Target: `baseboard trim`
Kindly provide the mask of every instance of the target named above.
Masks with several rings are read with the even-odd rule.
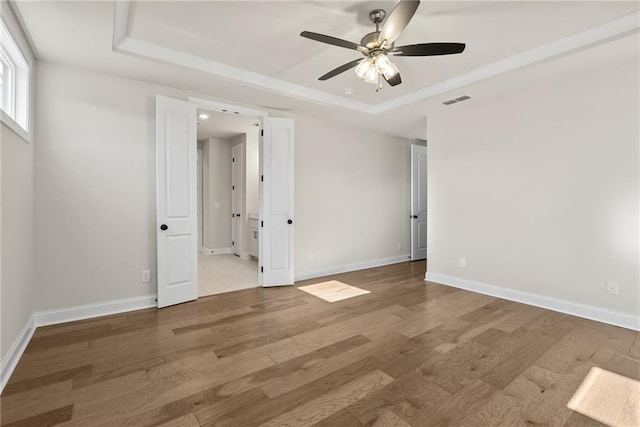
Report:
[[[156,295],[147,295],[147,296],[116,300],[106,302],[32,313],[29,319],[2,361],[0,369],[0,393],[1,393],[18,363],[35,331],[37,327],[63,323],[109,315],[138,310],[157,306]]]
[[[200,247],[200,252],[206,255],[212,255],[229,254],[231,253],[231,249],[230,247],[224,248],[217,248],[213,249],[204,247]]]
[[[35,322],[35,316],[32,314],[21,331],[2,361],[0,369],[0,393],[2,392],[12,374],[34,333],[36,327]]]
[[[34,313],[35,323],[36,327],[63,323],[109,315],[149,308],[157,306],[156,295],[145,296],[84,305],[54,310],[44,311]]]
[[[299,281],[348,272],[398,263],[409,261],[409,254],[404,254],[404,255],[355,263],[329,267],[321,269],[302,272],[296,272],[294,278],[295,281]]]
[[[503,287],[445,275],[427,272],[424,280],[441,284],[471,291],[508,300],[539,307],[592,320],[633,330],[640,331],[640,318],[624,313],[562,299],[510,289]]]

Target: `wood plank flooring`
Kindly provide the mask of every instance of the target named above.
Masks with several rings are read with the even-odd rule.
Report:
[[[424,281],[425,262],[397,264],[296,283],[296,287],[336,279],[371,292],[367,294],[330,304],[293,287],[259,288],[206,297],[194,302],[158,310],[151,309],[41,328],[37,330],[2,395],[0,416],[2,426],[234,426],[474,426],[509,425],[590,426],[599,424],[565,406],[592,367],[597,367],[640,380],[640,333]]]

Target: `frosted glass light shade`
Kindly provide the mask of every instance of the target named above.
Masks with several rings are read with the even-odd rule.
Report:
[[[375,68],[371,59],[372,58],[365,58],[358,64],[355,70],[355,73],[361,78],[365,78],[368,73],[370,70]]]
[[[378,82],[378,71],[376,67],[372,67],[366,75],[364,79],[366,83],[373,84],[377,84]]]
[[[389,59],[386,55],[382,54],[377,57],[376,67],[379,73],[384,75],[386,79],[390,79],[398,73],[398,69]]]

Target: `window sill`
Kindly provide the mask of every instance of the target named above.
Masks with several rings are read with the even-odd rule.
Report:
[[[4,124],[9,128],[27,143],[31,143],[31,134],[23,129],[20,125],[7,114],[4,111],[0,110],[0,117],[3,124]]]

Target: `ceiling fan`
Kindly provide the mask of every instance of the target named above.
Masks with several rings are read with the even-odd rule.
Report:
[[[466,45],[462,43],[423,43],[396,47],[394,43],[399,36],[409,23],[421,2],[417,0],[401,0],[395,7],[385,21],[386,11],[377,8],[369,13],[369,18],[376,26],[376,31],[365,35],[359,44],[330,36],[307,31],[301,32],[300,36],[317,41],[361,52],[366,57],[354,60],[338,67],[320,77],[319,80],[324,81],[336,76],[354,67],[357,75],[368,83],[377,85],[377,90],[381,90],[383,78],[391,87],[403,83],[398,69],[389,58],[389,55],[400,56],[426,56],[445,55],[462,53]],[[384,20],[381,31],[379,27]]]

